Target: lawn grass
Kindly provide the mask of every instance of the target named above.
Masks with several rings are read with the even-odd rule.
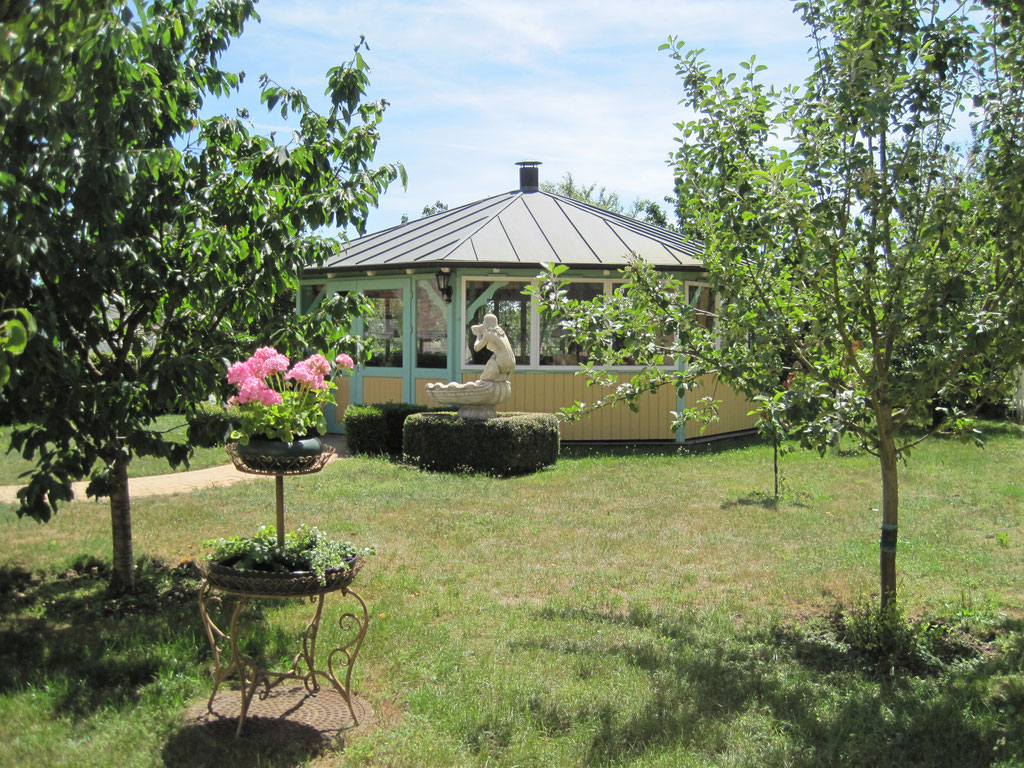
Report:
[[[507,479],[427,474],[379,459],[345,458],[315,475],[286,481],[288,525],[306,522],[379,551],[355,581],[373,615],[354,684],[375,710],[375,721],[319,753],[284,744],[257,751],[249,741],[210,744],[185,723],[181,711],[210,694],[210,657],[190,585],[151,568],[136,606],[103,598],[103,580],[90,572],[109,557],[109,524],[102,504],[72,503],[44,527],[0,511],[7,587],[0,592],[0,766],[310,765],[315,766],[1008,766],[1024,764],[1024,557],[1024,437],[1016,426],[991,424],[985,450],[938,438],[923,445],[901,471],[902,513],[898,562],[902,605],[912,616],[943,617],[963,652],[928,669],[889,669],[854,649],[836,630],[835,606],[857,607],[878,594],[878,463],[869,455],[844,453],[822,459],[800,451],[782,459],[787,492],[778,505],[771,500],[771,452],[764,445],[741,443],[698,452],[637,451],[624,456],[581,451],[536,475]],[[133,502],[137,552],[170,564],[201,555],[203,539],[248,532],[274,519],[273,483],[257,482]],[[267,604],[266,628],[258,638],[276,648],[283,630],[299,630],[307,609],[298,603]],[[65,575],[32,585],[17,568]],[[336,623],[325,620],[321,648],[341,638]]]
[[[129,477],[142,477],[192,469],[200,469],[227,463],[228,459],[223,447],[196,449],[187,467],[183,465],[173,469],[166,460],[149,456],[135,456],[129,466]],[[0,485],[18,485],[25,481],[19,477],[33,468],[34,463],[21,458],[17,453],[8,451],[12,429],[8,427],[0,427]],[[157,418],[152,427],[158,431],[167,431],[169,440],[184,443],[186,426],[184,415],[166,415]]]

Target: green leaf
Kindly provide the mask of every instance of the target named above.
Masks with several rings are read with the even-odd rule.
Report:
[[[7,352],[14,355],[20,355],[25,349],[29,335],[24,325],[19,320],[8,320],[0,325],[0,338]]]

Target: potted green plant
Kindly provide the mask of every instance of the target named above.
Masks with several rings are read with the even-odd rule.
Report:
[[[231,435],[241,456],[318,456],[323,448],[319,438],[326,430],[324,406],[332,401],[332,392],[336,387],[332,378],[353,368],[353,359],[343,352],[335,357],[333,366],[324,355],[317,353],[295,364],[272,347],[261,347],[247,360],[232,363],[227,370],[227,381],[238,388],[238,393],[228,400],[227,407],[236,426]]]
[[[234,537],[214,539],[203,543],[212,550],[207,557],[209,564],[207,576],[211,584],[219,588],[242,593],[270,595],[308,594],[347,587],[362,566],[363,558],[375,554],[374,547],[359,547],[351,543],[331,539],[317,528],[303,525],[298,530],[286,533],[280,543],[273,527],[261,526],[253,537]]]

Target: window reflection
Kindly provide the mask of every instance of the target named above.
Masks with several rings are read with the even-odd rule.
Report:
[[[447,306],[435,283],[431,280],[416,280],[416,366],[420,368],[447,368],[448,332]]]
[[[365,336],[370,346],[371,357],[367,363],[367,367],[403,367],[403,301],[401,288],[392,289],[374,289],[363,291],[372,306],[372,311],[366,321],[366,331]]]
[[[486,349],[477,352],[473,350],[474,337],[470,329],[474,325],[482,323],[484,315],[490,313],[496,315],[499,324],[505,332],[515,355],[517,365],[526,366],[530,364],[531,322],[531,299],[522,293],[529,283],[525,281],[492,281],[466,280],[466,344],[463,355],[464,363],[483,365],[492,354]]]
[[[543,315],[541,319],[540,358],[540,365],[563,365],[574,366],[588,361],[590,356],[580,350],[578,344],[572,343],[565,330],[560,327],[559,322]],[[566,289],[567,298],[571,300],[589,301],[604,293],[604,282],[575,282],[568,285]]]

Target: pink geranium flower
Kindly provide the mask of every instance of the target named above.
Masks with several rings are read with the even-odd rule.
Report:
[[[251,377],[242,384],[240,388],[238,399],[239,404],[245,404],[251,402],[263,402],[263,393],[269,389],[265,381],[255,377]]]
[[[333,401],[330,392],[336,386],[330,378],[332,371],[330,360],[322,354],[314,354],[290,367],[289,358],[270,347],[260,347],[247,360],[230,364],[227,373],[227,380],[238,388],[238,394],[229,398],[227,404],[239,421],[233,433],[233,438],[245,440],[261,436],[276,439],[292,439],[313,432],[323,433],[326,427],[322,409]],[[340,354],[333,360],[339,370],[354,368],[353,358],[346,354]]]
[[[309,366],[306,360],[295,365],[285,376],[286,379],[291,379],[304,386],[311,388],[316,384],[318,380],[322,380],[322,376],[318,376]]]
[[[227,379],[230,384],[241,386],[246,381],[254,376],[253,368],[248,361],[243,362],[237,362],[233,364],[228,368]]]
[[[279,354],[275,348],[271,347],[261,347],[254,352],[251,359],[263,361],[276,356]]]
[[[263,405],[268,406],[282,403],[283,401],[282,395],[275,390],[267,388],[267,389],[261,391],[259,395],[259,402]]]
[[[268,374],[277,374],[284,373],[288,368],[290,364],[289,358],[282,354],[278,354],[272,357],[266,359],[266,367]]]
[[[314,354],[307,358],[304,362],[310,371],[317,375],[322,377],[327,375],[330,371],[330,365],[327,359],[322,354]]]

